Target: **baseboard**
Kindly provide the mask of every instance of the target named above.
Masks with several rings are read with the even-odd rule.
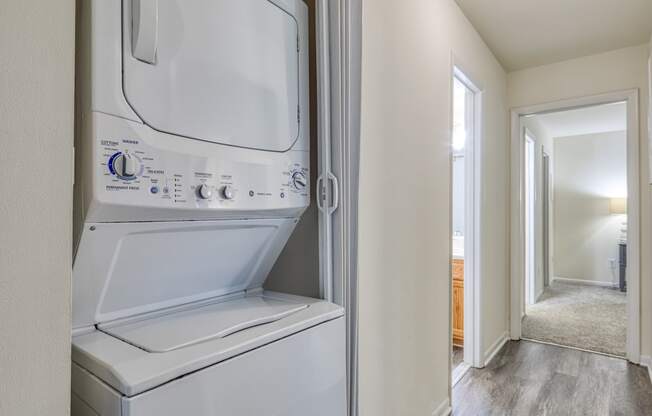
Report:
[[[470,369],[471,367],[469,364],[462,362],[452,371],[452,387],[456,387],[455,386],[464,376]]]
[[[543,296],[544,291],[543,287],[542,289],[537,295],[536,293],[535,299],[535,303],[538,303],[540,301],[542,294]]]
[[[508,331],[506,331],[498,338],[484,354],[484,366],[488,365],[492,361],[495,356],[501,349],[510,339]]]
[[[434,416],[447,416],[451,414],[452,410],[449,397],[447,398],[433,411],[431,415]]]
[[[652,382],[652,356],[646,355],[641,355],[640,358],[640,365],[645,367],[647,368],[650,379]]]
[[[555,281],[562,283],[566,283],[582,285],[598,286],[603,287],[617,288],[618,284],[611,282],[599,281],[580,279],[576,279],[560,277],[553,277],[552,279],[553,283]]]
[[[545,341],[525,337],[521,337],[521,340],[535,343],[553,346],[562,348],[575,350],[589,353],[594,354],[601,355],[622,360],[626,360],[626,357],[621,356],[603,352],[597,351],[566,345]]]

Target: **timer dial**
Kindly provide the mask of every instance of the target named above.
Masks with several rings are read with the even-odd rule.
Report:
[[[137,168],[137,161],[135,157],[128,153],[121,153],[115,157],[113,163],[113,167],[116,173],[119,177],[126,178],[132,178],[136,176]]]
[[[307,186],[308,185],[308,181],[306,176],[303,172],[297,171],[292,174],[292,184],[294,188],[300,191],[304,190]]]

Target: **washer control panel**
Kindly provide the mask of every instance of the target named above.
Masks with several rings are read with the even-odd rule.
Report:
[[[141,140],[131,137],[105,137],[97,139],[96,153],[97,187],[103,201],[123,205],[179,208],[241,210],[265,210],[304,207],[309,204],[309,155],[307,151],[291,151],[284,153],[261,152],[248,149],[231,148],[210,154],[203,155],[175,152],[151,146]]]

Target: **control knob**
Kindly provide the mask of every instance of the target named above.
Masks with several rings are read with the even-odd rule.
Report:
[[[205,184],[201,184],[197,189],[197,193],[200,198],[203,199],[210,199],[212,196],[212,192],[211,188],[207,185]]]
[[[114,170],[119,177],[126,178],[132,178],[136,175],[137,165],[137,161],[135,157],[128,153],[122,153],[116,157],[113,163]]]
[[[292,184],[297,190],[301,191],[305,189],[307,187],[308,183],[306,175],[302,172],[295,172],[292,176]]]
[[[232,186],[228,185],[226,185],[221,188],[221,194],[223,198],[227,200],[231,200],[234,199],[235,195],[235,191]]]

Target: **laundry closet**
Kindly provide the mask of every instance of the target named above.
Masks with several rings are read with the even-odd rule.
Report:
[[[191,2],[147,0],[81,0],[78,6],[78,30],[75,211],[75,252],[73,269],[72,414],[77,416],[214,415],[312,415],[335,416],[347,413],[346,325],[343,307],[326,299],[320,261],[325,243],[317,207],[333,199],[315,200],[319,172],[316,107],[315,4],[298,0],[203,0]]]

